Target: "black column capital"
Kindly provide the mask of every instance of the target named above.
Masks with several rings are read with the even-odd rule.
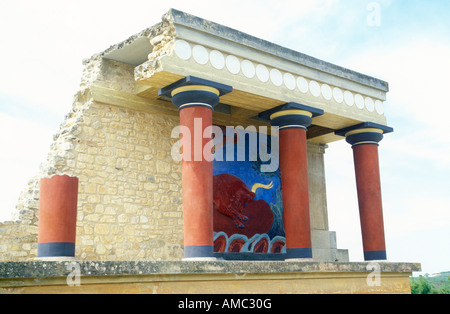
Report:
[[[366,122],[361,124],[339,130],[334,133],[337,135],[343,136],[347,139],[345,140],[354,147],[360,145],[368,144],[371,145],[379,145],[379,142],[384,138],[384,134],[390,133],[394,131],[394,129],[390,127],[370,122]]]
[[[260,112],[259,117],[269,121],[274,126],[278,126],[282,130],[286,129],[295,128],[307,129],[312,123],[312,118],[324,114],[323,110],[308,106],[292,102],[285,104],[261,113]]]
[[[212,109],[220,102],[220,96],[224,95],[233,91],[233,88],[230,86],[192,76],[188,76],[180,80],[163,88],[158,91],[159,96],[171,99],[172,103],[177,106],[180,110],[189,107],[196,106],[207,107]]]

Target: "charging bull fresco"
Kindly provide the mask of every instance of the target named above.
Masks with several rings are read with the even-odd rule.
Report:
[[[213,167],[214,176],[213,180],[214,240],[214,248],[217,253],[251,253],[270,254],[285,253],[285,237],[282,218],[282,205],[280,175],[279,171],[263,173],[260,166],[262,161],[258,158],[251,158],[251,156],[259,156],[258,152],[253,151],[255,146],[249,145],[246,136],[247,131],[241,130],[234,130],[235,134],[234,138],[224,135],[222,143],[224,156],[223,161],[214,160]],[[234,158],[225,158],[227,145],[234,145]],[[241,149],[241,157],[236,147],[245,143],[245,153]],[[265,149],[270,149],[270,136]],[[255,149],[259,150],[261,144],[257,144]]]

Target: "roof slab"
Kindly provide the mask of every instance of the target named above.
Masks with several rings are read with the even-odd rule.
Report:
[[[161,23],[107,50],[102,54],[103,58],[129,64],[135,67],[136,95],[141,102],[140,108],[145,110],[145,100],[154,101],[161,107],[172,105],[162,103],[169,100],[158,95],[158,90],[188,76],[193,76],[234,87],[233,91],[221,97],[221,104],[213,115],[215,123],[224,124],[228,121],[239,122],[243,125],[267,125],[267,121],[258,118],[258,114],[287,103],[293,102],[324,110],[324,115],[315,117],[308,133],[309,140],[318,143],[327,143],[342,139],[335,131],[366,122],[387,125],[383,105],[389,88],[387,82],[338,66],[224,26],[177,10],[171,9],[163,18]],[[177,112],[167,108],[162,111]]]

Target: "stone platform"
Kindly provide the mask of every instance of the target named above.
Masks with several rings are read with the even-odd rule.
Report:
[[[297,262],[254,262],[234,261],[190,262],[172,261],[166,262],[144,261],[51,261],[35,261],[33,262],[0,262],[0,294],[27,294],[32,293],[45,294],[49,293],[64,294],[126,293],[133,294],[141,293],[160,294],[281,294],[314,293],[321,294],[338,293],[373,294],[384,293],[407,294],[411,293],[409,278],[413,273],[422,270],[419,263],[393,263],[385,262],[375,263],[359,262],[347,263]]]

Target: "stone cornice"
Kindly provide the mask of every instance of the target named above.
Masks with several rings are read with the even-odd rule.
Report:
[[[363,84],[386,92],[390,91],[388,83],[379,79],[336,65],[293,50],[283,47],[271,42],[249,35],[245,33],[219,24],[214,22],[197,17],[172,8],[169,12],[173,18],[174,24],[178,26],[182,26],[215,36],[227,41],[232,41],[251,48],[262,51],[268,54],[298,63],[311,68]]]

